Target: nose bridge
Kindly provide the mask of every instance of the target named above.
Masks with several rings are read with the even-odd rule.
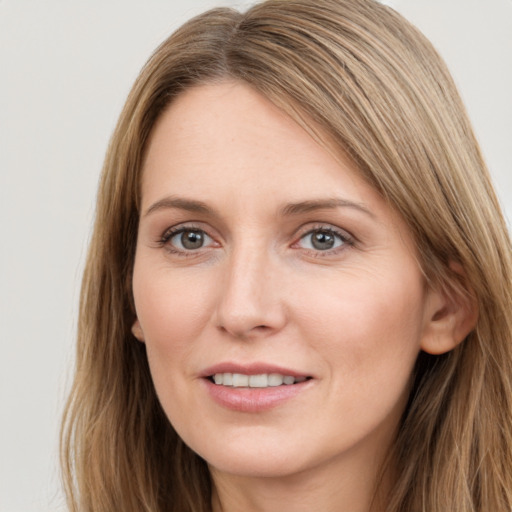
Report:
[[[220,328],[238,337],[245,337],[257,334],[274,332],[283,326],[284,319],[284,311],[279,289],[279,282],[275,279],[278,263],[262,240],[257,241],[252,240],[247,242],[236,244],[227,259],[218,308],[218,324]]]

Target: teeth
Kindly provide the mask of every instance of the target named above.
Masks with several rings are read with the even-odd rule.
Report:
[[[268,385],[271,386],[279,386],[283,384],[283,375],[273,373],[268,375]]]
[[[220,385],[236,387],[244,387],[259,388],[274,387],[284,385],[291,385],[297,383],[304,382],[308,377],[296,377],[283,375],[274,373],[268,374],[248,375],[236,373],[219,373],[212,376],[215,384]]]
[[[232,383],[233,387],[248,387],[249,383],[249,377],[248,375],[240,374],[235,374],[237,373],[233,374],[233,379]]]
[[[249,376],[249,387],[255,388],[256,387],[262,388],[268,386],[268,377],[265,373],[260,375],[253,375]]]

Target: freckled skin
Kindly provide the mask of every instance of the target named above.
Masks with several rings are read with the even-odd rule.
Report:
[[[209,463],[217,489],[252,489],[265,480],[267,486],[286,481],[319,482],[332,497],[343,492],[350,511],[365,510],[377,466],[390,443],[406,400],[411,372],[433,314],[429,295],[416,260],[414,245],[404,223],[360,177],[351,162],[335,159],[287,116],[247,86],[235,82],[197,87],[182,94],[160,118],[150,139],[142,185],[142,210],[133,279],[133,288],[138,318],[133,330],[146,345],[152,375],[160,401],[171,423],[186,443]],[[313,377],[312,384],[291,400],[263,413],[242,413],[221,407],[209,397],[199,373],[209,366],[225,361],[272,363]],[[349,206],[316,209],[288,215],[281,212],[287,204],[340,197],[369,211]],[[204,203],[209,211],[191,211],[177,207],[163,207],[144,215],[150,206],[168,196]],[[162,241],[169,228],[195,230],[205,234],[203,247],[186,250],[180,232]],[[312,244],[311,231],[325,229],[334,234],[336,248],[318,251]]]

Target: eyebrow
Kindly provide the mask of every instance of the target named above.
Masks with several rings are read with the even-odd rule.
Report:
[[[339,198],[328,198],[330,199],[309,200],[295,203],[291,203],[283,207],[280,212],[282,216],[293,216],[320,210],[333,210],[341,207],[346,208],[352,208],[364,213],[375,219],[375,215],[363,204]]]
[[[208,206],[204,202],[200,201],[172,196],[168,196],[158,201],[151,205],[144,214],[145,217],[156,211],[163,209],[168,209],[170,208],[179,209],[191,212],[205,214],[213,214],[217,216],[216,212]]]
[[[341,207],[346,208],[353,208],[374,218],[376,216],[363,204],[339,198],[330,198],[328,199],[308,200],[288,204],[280,209],[279,214],[284,217],[291,216],[295,216],[319,210],[333,210]],[[195,213],[205,214],[219,217],[219,214],[205,203],[201,201],[173,196],[168,196],[156,202],[149,207],[143,215],[146,216],[163,209],[179,209]]]

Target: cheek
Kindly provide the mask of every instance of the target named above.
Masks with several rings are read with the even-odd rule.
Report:
[[[404,271],[366,274],[345,274],[338,280],[320,282],[308,296],[308,300],[300,304],[303,329],[308,329],[308,337],[319,352],[327,358],[334,378],[345,383],[355,382],[364,387],[374,383],[383,384],[396,381],[398,386],[407,381],[419,351],[423,324],[424,293],[421,279],[417,271],[408,273],[405,266]]]
[[[135,266],[133,281],[133,290],[137,315],[146,339],[146,343],[170,345],[179,344],[184,338],[188,338],[201,330],[209,314],[207,304],[209,300],[208,284],[203,281],[201,286],[191,277],[165,268],[149,272],[144,269],[138,270]]]
[[[164,403],[168,401],[165,390],[174,389],[182,382],[177,379],[189,366],[188,362],[193,358],[195,346],[194,340],[199,339],[211,316],[208,305],[210,298],[209,288],[205,282],[200,287],[191,277],[167,268],[158,269],[153,266],[150,272],[136,266],[134,270],[133,289],[137,316],[142,329],[152,376],[157,392]]]
[[[323,360],[328,391],[326,401],[331,404],[331,415],[338,418],[334,431],[342,424],[347,436],[352,439],[359,435],[364,437],[372,432],[389,432],[395,429],[403,410],[409,393],[412,371],[419,352],[422,320],[422,295],[419,281],[393,280],[383,279],[348,279],[346,275],[343,286],[331,287],[330,293],[323,293],[323,299],[309,300],[308,323],[308,336],[318,355]]]
[[[190,393],[190,384],[195,377],[190,370],[194,355],[197,350],[197,344],[193,342],[200,338],[211,314],[208,310],[208,303],[211,299],[206,285],[200,286],[188,276],[168,268],[157,268],[149,266],[149,272],[142,265],[134,268],[133,289],[137,316],[142,328],[151,375],[159,399],[171,423],[179,422],[180,416],[186,410],[200,410],[200,405],[195,402],[197,397]]]

